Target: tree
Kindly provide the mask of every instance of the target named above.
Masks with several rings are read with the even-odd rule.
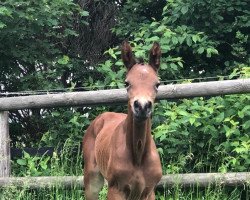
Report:
[[[21,1],[7,0],[0,3],[0,70],[0,88],[2,92],[6,91],[11,92],[19,92],[25,95],[32,93],[41,93],[73,90],[75,88],[82,87],[85,82],[89,81],[88,73],[94,76],[98,76],[99,72],[89,67],[104,59],[103,50],[112,45],[113,34],[110,29],[114,23],[114,15],[116,14],[117,6],[114,1],[80,1],[67,0]],[[59,122],[58,116],[54,116],[54,120],[46,120],[46,116],[54,110],[46,109],[34,109],[11,112],[10,116],[12,121],[11,127],[13,144],[16,141],[26,141],[27,145],[31,141],[38,141],[51,125],[54,121],[56,127]],[[66,115],[64,119],[68,119]]]
[[[72,69],[73,64],[83,63],[80,59],[70,60],[66,52],[68,39],[76,37],[79,34],[74,30],[73,23],[76,15],[78,19],[78,26],[87,26],[85,20],[89,13],[82,9],[79,5],[67,0],[60,1],[56,0],[50,1],[20,1],[8,0],[1,3],[0,12],[0,58],[0,77],[2,89],[9,92],[41,90],[46,90],[58,88],[63,88],[66,84],[66,80],[64,76],[65,71]],[[45,131],[47,127],[42,121],[42,117],[44,110],[34,109],[34,110],[15,111],[11,115],[12,120],[17,122],[18,129],[22,127],[30,134],[25,134],[16,132],[16,137],[23,137],[36,139],[40,133]]]
[[[249,30],[249,1],[194,1],[184,1],[180,0],[174,1],[145,1],[127,1],[121,10],[119,23],[113,30],[120,38],[126,36],[135,43],[136,47],[137,55],[144,56],[145,50],[140,48],[154,41],[160,42],[163,52],[163,70],[169,72],[163,75],[165,79],[188,78],[204,76],[226,75],[242,64],[249,64],[249,40],[248,36]]]

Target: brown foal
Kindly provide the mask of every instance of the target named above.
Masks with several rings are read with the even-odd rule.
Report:
[[[162,170],[159,155],[156,149],[156,145],[151,135],[151,115],[154,102],[159,84],[157,73],[160,63],[161,51],[158,43],[154,43],[150,51],[149,64],[136,63],[130,46],[128,42],[124,42],[122,46],[122,59],[127,69],[127,73],[125,82],[128,96],[128,114],[108,112],[101,114],[91,123],[86,132],[83,139],[84,169],[84,174],[85,194],[87,200],[97,200],[99,192],[104,184],[104,177],[108,183],[108,200],[151,200],[155,199],[154,188],[160,180],[162,176]]]

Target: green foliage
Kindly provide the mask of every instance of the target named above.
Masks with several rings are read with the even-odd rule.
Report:
[[[175,186],[171,188],[165,188],[163,196],[161,193],[157,193],[156,198],[158,200],[173,200],[177,199],[186,200],[201,200],[205,199],[210,200],[228,200],[228,199],[232,200],[245,199],[244,192],[246,191],[241,191],[241,189],[239,188],[232,189],[221,187],[223,186],[216,186],[214,187],[210,186],[206,188],[203,189],[195,187],[187,189],[181,188],[177,186]]]
[[[50,199],[57,200],[61,200],[63,199],[70,200],[72,199],[85,200],[84,195],[82,190],[80,190],[76,187],[72,187],[72,189],[65,189],[65,188],[61,186],[57,186],[50,188],[46,188],[38,190],[36,190],[28,188],[20,188],[13,186],[10,187],[2,189],[0,189],[0,198],[3,200],[10,200],[14,199],[17,200],[34,200],[32,199],[41,200],[52,200]]]
[[[16,162],[18,165],[18,169],[20,170],[18,175],[21,176],[39,176],[43,175],[47,176],[49,174],[48,167],[48,162],[50,159],[50,157],[38,157],[40,156],[31,157],[28,153],[24,152],[23,152],[24,154],[23,158],[19,159],[18,158]]]
[[[203,0],[199,1],[186,1],[179,0],[175,1],[127,1],[120,14],[122,20],[118,22],[118,24],[113,30],[118,36],[123,37],[126,35],[134,42],[142,46],[146,46],[154,41],[160,42],[163,52],[163,66],[160,77],[169,78],[183,77],[225,75],[229,74],[232,70],[240,64],[244,63],[249,65],[250,60],[249,55],[249,40],[248,35],[249,25],[249,11],[246,6],[249,5],[247,0],[243,1],[223,1],[225,0],[211,2]],[[139,48],[139,54],[144,54],[145,50]],[[176,62],[175,58],[179,58]],[[139,8],[138,4],[142,5]]]
[[[242,64],[249,66],[250,62],[249,51],[249,39],[248,35],[249,23],[243,24],[249,16],[249,11],[245,8],[247,1],[223,1],[211,3],[206,1],[148,1],[127,1],[123,6],[119,15],[119,19],[117,24],[112,30],[119,38],[124,39],[126,35],[132,44],[135,56],[148,60],[148,52],[154,41],[159,42],[163,53],[161,63],[160,76],[162,80],[170,80],[174,79],[226,75],[230,74],[237,68],[242,68]],[[103,76],[91,85],[85,84],[94,88],[109,86],[121,87],[120,77],[124,77],[125,72],[120,59],[120,48],[114,47],[105,52],[111,57],[103,63],[98,70]],[[118,72],[118,76],[114,75]]]
[[[50,126],[48,131],[43,134],[39,143],[35,143],[32,145],[39,146],[59,146],[67,142],[67,144],[73,146],[81,142],[83,137],[84,133],[92,120],[100,114],[106,111],[121,112],[121,110],[124,110],[123,106],[109,106],[111,107],[103,106],[99,106],[99,107],[76,109],[67,110],[63,109],[55,109],[51,112],[46,114],[45,123]]]
[[[58,87],[59,82],[54,80],[66,69],[71,67],[73,60],[69,61],[69,56],[67,63],[61,61],[60,56],[65,52],[63,49],[66,44],[66,40],[71,37],[75,37],[79,34],[73,29],[72,22],[74,19],[74,15],[85,17],[88,13],[82,10],[79,5],[67,0],[39,1],[17,1],[9,0],[1,3],[0,16],[1,16],[0,23],[1,32],[0,33],[0,50],[1,62],[0,60],[1,71],[0,75],[2,84],[4,84],[5,88],[10,91],[25,90],[33,90]],[[80,19],[79,24],[85,23],[86,22]]]
[[[245,193],[245,191],[237,188],[229,192],[227,188],[218,187],[214,188],[198,189],[199,188],[183,189],[177,187],[164,189],[164,196],[157,192],[156,200],[174,200],[178,199],[185,200],[201,200],[205,199],[210,200],[226,200],[230,199],[231,200],[246,199],[249,197],[243,193]],[[79,188],[66,189],[60,186],[57,186],[52,188],[37,190],[32,190],[28,188],[18,188],[13,186],[5,189],[0,189],[0,198],[4,200],[9,200],[13,199],[20,200],[33,200],[35,196],[35,200],[68,199],[74,199],[85,200],[84,196],[83,191],[78,189]],[[102,195],[107,191],[103,190],[99,197],[100,200],[105,200],[107,195]]]
[[[27,1],[17,0],[7,0],[0,3],[0,82],[1,90],[12,92],[22,91],[53,90],[70,86],[78,80],[81,70],[84,65],[82,60],[78,57],[72,54],[72,50],[69,41],[78,36],[79,32],[75,27],[76,25],[86,27],[88,26],[87,21],[88,12],[72,0],[45,0],[39,1],[31,0]],[[31,111],[15,111],[10,114],[12,123],[10,128],[13,134],[12,142],[16,145],[16,142],[21,143],[25,140],[28,144],[36,142],[40,139],[42,134],[47,131],[50,125],[45,123],[44,115],[51,111],[34,109]],[[67,77],[72,75],[70,82]]]
[[[87,114],[83,115],[79,112],[75,111],[71,111],[62,109],[57,109],[47,115],[46,119],[47,123],[51,126],[47,132],[43,134],[39,145],[42,146],[57,146],[63,144],[66,140],[72,144],[81,142],[83,134],[90,122],[89,117]]]
[[[155,111],[155,124],[160,123],[154,130],[154,136],[157,141],[166,173],[201,172],[219,171],[223,172],[232,171],[248,171],[250,168],[250,159],[249,155],[250,149],[249,135],[250,121],[249,108],[250,99],[249,95],[233,95],[224,97],[214,97],[209,99],[199,98],[192,100],[183,100],[178,103],[174,103],[162,101],[157,107]]]
[[[52,156],[42,155],[44,156],[32,156],[26,152],[23,152],[22,158],[12,160],[12,174],[15,176],[68,176],[72,175],[79,176],[83,174],[82,159],[82,154],[79,142],[72,145],[72,142],[69,138],[64,144],[62,148],[57,148],[59,149],[54,151]]]
[[[22,158],[13,160],[11,170],[12,168],[12,176],[82,176],[83,172],[82,163],[82,153],[80,148],[80,144],[78,143],[77,151],[72,148],[72,141],[67,140],[64,144],[60,152],[55,150],[52,156],[32,156],[25,152]],[[38,189],[31,189],[24,183],[23,187],[18,187],[14,185],[6,188],[0,188],[0,200],[9,200],[13,199],[22,200],[36,199],[38,200],[63,199],[84,199],[84,191],[79,189],[77,186],[72,185],[72,188],[68,189],[61,185],[56,185],[52,187],[48,188]]]

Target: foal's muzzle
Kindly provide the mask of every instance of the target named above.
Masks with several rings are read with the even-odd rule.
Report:
[[[149,116],[150,117],[152,110],[152,102],[150,101],[145,101],[135,100],[133,104],[134,116],[137,121],[142,121],[146,120]]]

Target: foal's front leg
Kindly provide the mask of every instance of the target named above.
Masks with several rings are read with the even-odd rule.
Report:
[[[99,172],[92,170],[87,173],[85,173],[84,180],[85,190],[85,194],[86,200],[98,200],[99,193],[104,184],[104,180],[102,176]]]
[[[108,191],[107,200],[125,200],[124,194],[120,192],[117,188],[113,187],[108,187]]]
[[[88,129],[86,133],[85,133],[83,146],[84,160],[84,178],[85,194],[86,200],[98,200],[99,193],[102,188],[104,183],[104,179],[102,175],[99,170],[98,166],[96,162],[95,154],[94,149],[95,151],[95,139],[93,136],[92,129]]]
[[[156,192],[152,191],[147,200],[155,200],[155,193]]]

